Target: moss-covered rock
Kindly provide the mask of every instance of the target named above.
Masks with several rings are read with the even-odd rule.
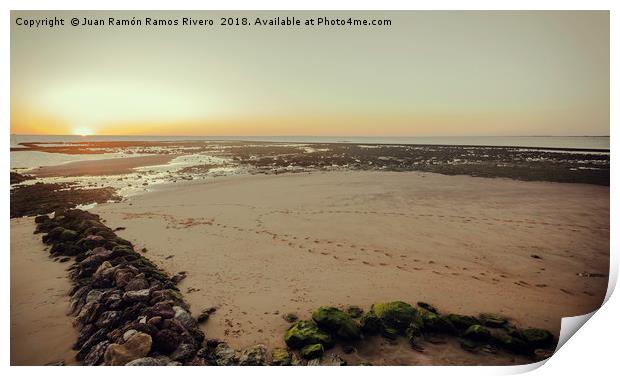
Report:
[[[272,350],[271,355],[271,363],[272,365],[281,366],[290,366],[291,364],[291,355],[288,350],[281,348],[276,348]]]
[[[462,348],[467,351],[474,352],[478,351],[481,347],[480,343],[477,342],[469,339],[463,338],[459,338],[459,343],[461,347]]]
[[[380,332],[382,336],[388,339],[392,340],[396,340],[399,334],[398,330],[392,327],[382,326]]]
[[[548,348],[553,344],[554,340],[552,333],[543,329],[531,328],[529,329],[525,329],[521,331],[521,336],[531,349],[544,348]]]
[[[372,311],[363,314],[360,320],[361,326],[363,332],[369,334],[375,334],[380,332],[382,326],[381,321]]]
[[[353,318],[360,318],[364,312],[363,313],[363,309],[358,306],[354,305],[352,305],[346,308],[348,309],[346,310],[347,314]]]
[[[496,314],[490,313],[483,313],[479,315],[479,318],[482,324],[489,327],[501,327],[507,324],[507,319],[502,316]]]
[[[484,342],[488,341],[491,337],[491,332],[486,328],[480,325],[472,325],[461,335],[465,338],[476,341]]]
[[[520,354],[530,354],[531,352],[527,343],[523,340],[517,337],[511,335],[505,332],[498,332],[496,333],[492,333],[492,339],[494,343],[512,352]]]
[[[428,311],[421,310],[420,315],[424,324],[424,330],[432,332],[439,332],[453,334],[457,332],[455,326],[444,316]]]
[[[470,326],[475,325],[479,325],[480,321],[476,317],[457,314],[449,314],[444,317],[449,321],[450,321],[455,328],[462,331],[467,330]]]
[[[400,333],[404,333],[411,323],[419,319],[418,311],[409,304],[401,301],[394,301],[394,302],[374,304],[372,307],[372,311],[381,321],[384,326],[394,328]]]
[[[312,359],[319,358],[323,355],[324,351],[324,348],[322,344],[319,343],[305,346],[301,349],[300,354],[303,358],[308,359]]]
[[[433,306],[425,302],[417,302],[417,305],[421,308],[429,312],[436,314],[438,314],[438,310]]]
[[[297,349],[308,345],[317,344],[321,344],[328,348],[332,346],[334,342],[330,334],[322,330],[312,321],[308,321],[302,320],[295,323],[289,328],[285,334],[284,339],[286,343],[290,348]]]
[[[314,311],[312,315],[313,319],[321,329],[325,330],[345,340],[352,340],[359,339],[361,335],[361,329],[358,323],[353,320],[348,314],[334,307],[323,306]]]

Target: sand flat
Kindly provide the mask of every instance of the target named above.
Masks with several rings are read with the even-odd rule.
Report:
[[[75,364],[74,353],[71,348],[79,333],[71,326],[72,318],[66,315],[69,304],[68,292],[71,286],[66,270],[70,263],[58,263],[53,261],[44,250],[45,246],[41,241],[41,235],[32,233],[35,225],[32,218],[25,217],[11,220],[11,283],[10,334],[11,350],[10,359],[11,365],[43,365],[62,361],[66,364]]]
[[[607,287],[607,278],[587,278],[576,275],[582,272],[607,274],[609,265],[609,188],[601,186],[492,179],[410,172],[332,172],[322,173],[219,178],[214,181],[178,185],[132,198],[129,202],[99,205],[93,210],[106,219],[109,226],[127,228],[118,234],[149,250],[147,256],[171,273],[187,271],[189,276],[179,285],[195,313],[212,305],[219,309],[203,327],[209,337],[220,337],[238,348],[258,342],[274,347],[283,345],[282,335],[289,325],[280,315],[291,311],[308,318],[312,309],[322,305],[357,304],[366,309],[373,303],[387,300],[426,301],[445,311],[473,314],[489,311],[504,314],[521,326],[543,327],[559,334],[561,317],[584,314],[599,307]]]
[[[158,154],[158,155],[141,156],[135,157],[117,158],[69,162],[65,164],[41,167],[28,171],[28,173],[40,178],[49,177],[95,176],[110,175],[117,175],[131,173],[135,168],[140,167],[160,165],[167,164],[178,155]]]

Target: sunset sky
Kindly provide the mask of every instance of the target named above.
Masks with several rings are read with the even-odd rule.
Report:
[[[11,12],[11,133],[22,134],[194,135],[314,135],[385,136],[498,135],[609,135],[609,13],[601,12],[227,12],[62,12]],[[214,18],[217,25],[221,16],[264,18],[294,16],[301,18],[324,16],[392,19],[391,27],[221,27],[87,27],[29,28],[15,25],[15,18],[65,17],[65,24],[72,18],[135,17],[142,18]]]

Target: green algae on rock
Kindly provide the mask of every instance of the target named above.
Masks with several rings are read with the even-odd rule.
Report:
[[[328,348],[334,345],[334,340],[330,334],[322,330],[312,321],[301,320],[296,322],[289,328],[285,334],[284,339],[289,348],[298,349],[308,345],[317,344],[321,344]]]
[[[308,359],[313,359],[321,357],[323,355],[324,349],[323,345],[319,343],[315,344],[307,345],[301,349],[300,354],[303,358]]]
[[[420,317],[417,310],[409,304],[401,301],[396,301],[392,302],[374,304],[371,309],[374,314],[380,319],[383,325],[395,329],[400,333],[404,333],[411,323],[420,319]]]
[[[329,332],[345,340],[353,340],[361,338],[361,329],[359,324],[355,321],[346,313],[334,307],[323,306],[314,311],[312,315],[313,319],[320,328]]]

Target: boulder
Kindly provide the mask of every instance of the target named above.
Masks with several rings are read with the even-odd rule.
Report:
[[[145,357],[150,352],[152,345],[152,339],[150,335],[141,332],[133,335],[123,344],[111,344],[108,346],[104,356],[105,364],[112,366],[124,365],[130,361]]]
[[[472,325],[467,329],[465,331],[462,336],[468,339],[481,342],[487,342],[491,337],[491,332],[486,328],[480,325],[476,324],[477,325]]]
[[[446,317],[426,310],[420,311],[420,316],[422,317],[423,327],[425,331],[434,332],[439,332],[452,334],[456,334],[457,330],[453,324]]]
[[[237,362],[237,358],[235,350],[231,348],[225,343],[221,343],[216,346],[213,355],[215,362],[218,366],[224,366],[235,365]]]
[[[194,357],[196,353],[196,349],[194,345],[187,343],[181,343],[176,349],[170,356],[171,360],[180,362],[184,362]]]
[[[103,360],[104,355],[109,345],[109,340],[103,340],[91,348],[91,349],[84,359],[83,364],[87,366],[92,366],[99,365]]]
[[[421,324],[421,318],[416,309],[409,304],[401,301],[394,301],[394,302],[374,304],[372,308],[373,313],[379,318],[384,326],[396,329],[400,333],[404,333],[406,329],[410,326],[412,322],[417,321]]]
[[[433,306],[427,303],[423,302],[417,302],[417,305],[421,308],[429,312],[436,314],[438,314],[438,310]]]
[[[327,347],[331,347],[334,342],[330,334],[322,330],[312,321],[308,321],[302,320],[295,323],[289,328],[285,334],[284,339],[289,348],[298,349],[311,344],[321,344]]]
[[[381,320],[371,311],[363,314],[360,320],[362,330],[364,333],[373,334],[380,333],[382,326]]]
[[[290,366],[291,364],[291,355],[288,350],[281,348],[276,348],[272,350],[271,355],[271,364],[277,366]]]
[[[267,365],[267,350],[265,346],[261,344],[258,344],[244,349],[239,357],[239,365],[244,366],[258,366]]]
[[[484,325],[488,327],[501,327],[507,324],[507,319],[499,315],[491,313],[483,313],[479,315],[480,322]]]
[[[318,343],[316,344],[306,345],[301,349],[300,354],[303,358],[308,359],[312,359],[319,358],[323,355],[324,351],[324,348],[322,344]]]
[[[78,235],[76,231],[66,229],[62,231],[58,237],[60,241],[70,241],[75,239]]]
[[[479,325],[480,321],[476,318],[472,316],[469,316],[457,314],[449,314],[443,317],[447,320],[452,323],[455,328],[462,331],[467,330],[470,326],[475,325]]]
[[[353,320],[348,314],[334,307],[323,306],[313,312],[312,317],[319,327],[345,340],[355,340],[361,338],[361,329],[358,323]]]
[[[533,328],[522,330],[520,334],[523,339],[528,345],[532,350],[540,348],[547,348],[551,346],[554,341],[554,336],[548,330]]]
[[[129,280],[125,286],[124,287],[125,291],[136,291],[140,290],[149,289],[150,286],[147,280],[143,278],[134,278],[130,280]]]
[[[363,313],[363,309],[358,306],[354,305],[348,306],[346,311],[349,316],[353,318],[360,318],[364,312]]]
[[[167,363],[155,358],[149,357],[144,357],[142,358],[136,359],[129,362],[124,365],[128,366],[165,366]]]
[[[141,289],[143,290],[129,291],[125,292],[123,296],[123,300],[130,302],[146,302],[149,300],[150,294],[150,290],[148,289]]]
[[[347,364],[348,363],[337,355],[333,354],[329,354],[331,355],[323,356],[320,361],[320,366],[346,366]]]
[[[167,354],[171,353],[176,350],[180,343],[180,336],[175,332],[169,329],[164,329],[157,332],[154,336],[154,348],[162,353]]]
[[[106,311],[101,314],[95,322],[95,326],[102,328],[112,328],[116,326],[119,322],[121,318],[122,314],[120,311]]]

